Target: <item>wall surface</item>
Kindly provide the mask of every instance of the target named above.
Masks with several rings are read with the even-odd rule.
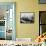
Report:
[[[39,5],[38,0],[0,0],[0,2],[16,2],[16,19],[15,17],[16,21],[16,37],[19,38],[36,38],[39,34],[39,9],[41,11],[42,10],[46,10],[46,4],[40,4]],[[20,12],[34,12],[35,16],[35,20],[34,24],[20,24]]]

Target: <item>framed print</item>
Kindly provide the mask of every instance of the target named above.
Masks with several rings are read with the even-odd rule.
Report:
[[[20,23],[27,23],[25,24],[30,23],[34,23],[34,13],[32,12],[21,12],[20,15]]]
[[[40,4],[46,4],[46,0],[38,0]]]
[[[0,40],[15,40],[15,27],[16,29],[15,24],[15,9],[16,11],[15,6],[16,8],[15,2],[0,2]]]
[[[46,11],[39,11],[39,35],[45,33],[46,31]]]

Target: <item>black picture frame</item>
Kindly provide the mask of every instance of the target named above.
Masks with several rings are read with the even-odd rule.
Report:
[[[35,23],[34,22],[35,15],[34,12],[20,12],[20,23],[27,24]],[[29,14],[30,16],[28,16]],[[32,14],[33,15],[31,15],[31,14]]]
[[[40,28],[43,27],[43,26],[46,27],[46,21],[45,21],[46,19],[45,18],[46,18],[45,14],[46,15],[46,11],[39,11],[39,37],[41,34],[45,33],[45,31],[43,31],[41,32]],[[44,18],[44,21],[43,21],[43,18]],[[42,16],[43,18],[41,18]],[[45,15],[45,18],[44,18]],[[42,26],[40,27],[40,26]],[[41,22],[41,23],[40,23]],[[43,29],[42,30],[43,30]]]

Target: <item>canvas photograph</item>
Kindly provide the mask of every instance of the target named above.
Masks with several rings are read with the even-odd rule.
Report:
[[[23,13],[19,13],[21,14],[20,17],[20,23],[34,23],[34,13],[26,12],[21,12]]]

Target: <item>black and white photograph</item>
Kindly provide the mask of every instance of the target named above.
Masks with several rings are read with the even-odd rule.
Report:
[[[20,15],[20,23],[34,23],[34,13],[32,12],[21,12]]]

